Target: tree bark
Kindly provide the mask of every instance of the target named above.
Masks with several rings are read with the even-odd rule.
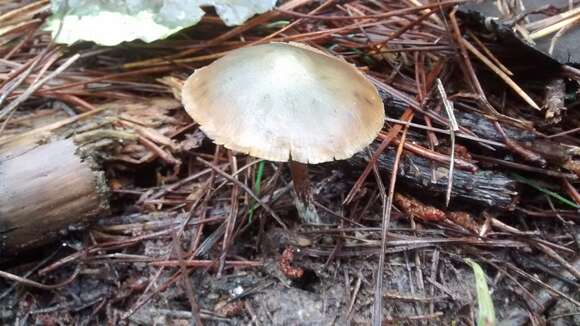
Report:
[[[492,207],[509,210],[514,203],[514,199],[518,194],[515,180],[500,172],[489,170],[480,170],[476,172],[471,172],[455,169],[453,176],[452,198],[459,198],[486,207]],[[444,164],[439,164],[410,153],[405,153],[399,165],[398,178],[402,183],[427,193],[431,196],[437,195],[444,196],[447,190],[448,180],[448,166]],[[395,156],[393,151],[387,151],[377,160],[377,168],[390,174],[392,170]],[[351,165],[363,169],[368,163],[368,154],[358,153],[348,161]],[[376,142],[370,146],[373,151],[378,147]],[[436,178],[433,180],[433,168],[436,172]]]
[[[109,207],[108,198],[108,188],[104,173],[98,169],[96,163],[88,156],[84,156],[71,139],[64,139],[41,145],[7,146],[0,148],[0,258],[11,257],[25,250],[38,247],[53,240],[70,226],[90,220],[107,212]]]

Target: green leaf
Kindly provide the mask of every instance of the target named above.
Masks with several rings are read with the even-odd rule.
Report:
[[[491,326],[496,324],[495,312],[493,303],[487,283],[485,274],[479,264],[469,258],[464,261],[472,267],[475,277],[475,282],[478,306],[477,326]]]
[[[271,9],[275,4],[277,0],[51,0],[53,14],[48,20],[44,30],[50,31],[56,42],[61,43],[72,44],[78,41],[92,41],[101,45],[113,46],[125,41],[142,40],[146,42],[150,42],[167,37],[184,28],[197,24],[205,13],[200,7],[205,6],[214,6],[217,13],[227,26],[232,26],[241,24],[253,15],[263,13]]]

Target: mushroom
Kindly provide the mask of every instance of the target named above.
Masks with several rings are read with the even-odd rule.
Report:
[[[382,101],[376,89],[355,66],[307,45],[292,42],[263,44],[234,50],[206,67],[198,69],[187,79],[182,90],[182,101],[187,112],[200,126],[201,130],[216,143],[230,149],[270,161],[289,162],[300,217],[307,223],[316,224],[322,223],[314,207],[309,181],[307,165],[349,158],[372,142],[383,126],[385,115]]]

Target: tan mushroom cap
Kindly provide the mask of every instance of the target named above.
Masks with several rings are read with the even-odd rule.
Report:
[[[303,163],[318,163],[350,157],[373,141],[383,125],[385,116],[383,104],[375,87],[352,65],[340,59],[327,55],[316,49],[298,43],[272,43],[238,49],[230,52],[222,58],[203,68],[197,70],[187,79],[182,90],[182,101],[187,112],[213,141],[230,149],[272,161],[287,161],[292,160]]]

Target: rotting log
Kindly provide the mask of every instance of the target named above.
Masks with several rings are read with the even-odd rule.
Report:
[[[126,128],[117,122],[124,118],[128,121],[140,121],[141,125],[152,127],[145,131],[151,133],[157,131],[154,127],[175,132],[189,122],[180,123],[181,119],[172,113],[182,106],[178,101],[164,97],[160,98],[115,101],[99,105],[95,110],[70,117],[47,122],[32,115],[31,120],[41,127],[11,133],[8,128],[0,137],[0,262],[7,260],[23,252],[49,243],[57,239],[64,231],[107,215],[109,208],[109,188],[101,162],[126,143],[135,144],[139,133],[130,126]]]
[[[452,198],[460,198],[480,205],[504,209],[509,209],[512,205],[517,192],[515,188],[515,181],[507,176],[497,171],[481,170],[471,172],[455,169],[453,175]],[[403,156],[399,165],[398,179],[409,186],[428,191],[433,195],[443,195],[447,192],[448,178],[448,165],[437,163],[407,152]],[[380,170],[391,173],[395,156],[393,151],[387,151],[377,160],[377,166]],[[349,162],[353,167],[364,168],[368,163],[368,153],[358,153]],[[377,142],[370,146],[372,151],[376,150]]]
[[[108,211],[108,188],[104,174],[89,155],[84,155],[71,139],[63,139],[44,144],[21,146],[6,146],[4,150],[0,149],[0,259],[13,256],[23,251],[49,243],[69,227],[87,221],[104,214]]]

